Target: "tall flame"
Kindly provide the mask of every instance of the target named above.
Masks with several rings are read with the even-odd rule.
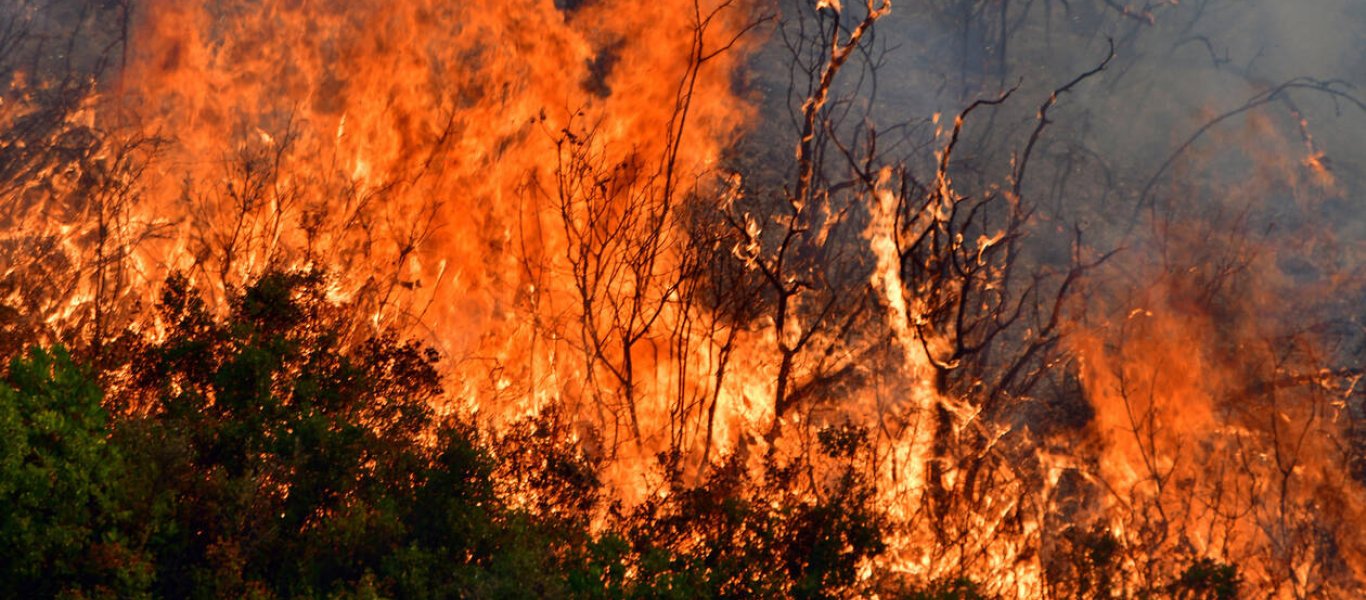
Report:
[[[105,116],[172,143],[156,169],[143,210],[177,232],[152,251],[150,281],[172,269],[188,271],[210,288],[236,286],[268,266],[321,266],[343,276],[336,293],[370,308],[370,323],[417,327],[459,362],[453,380],[481,411],[499,407],[517,415],[558,394],[581,394],[575,383],[592,377],[563,350],[579,341],[570,331],[601,307],[583,308],[568,257],[575,251],[563,221],[582,226],[599,210],[597,227],[620,227],[631,210],[669,211],[660,204],[695,191],[751,109],[732,92],[732,75],[743,56],[733,45],[752,17],[738,2],[602,2],[560,8],[550,0],[509,5],[500,2],[372,1],[346,3],[243,0],[223,3],[148,2],[140,11],[118,104]],[[676,253],[665,250],[636,285],[654,286],[648,275],[675,269]]]
[[[5,306],[24,305],[59,329],[100,328],[153,304],[158,282],[178,270],[220,301],[270,268],[324,268],[361,333],[392,327],[424,338],[448,355],[449,401],[497,425],[553,406],[567,411],[571,441],[605,459],[610,492],[629,505],[662,488],[655,458],[673,455],[695,479],[722,457],[811,453],[805,434],[842,422],[873,432],[863,463],[889,531],[889,551],[865,566],[920,582],[976,578],[1000,596],[1042,597],[1064,548],[1092,532],[1117,543],[1121,593],[1152,594],[1197,558],[1239,564],[1248,589],[1299,597],[1347,590],[1366,579],[1366,545],[1345,532],[1366,520],[1366,492],[1350,471],[1346,432],[1358,373],[1334,369],[1323,339],[1299,320],[1289,296],[1329,297],[1350,273],[1334,273],[1311,286],[1287,274],[1275,254],[1291,241],[1254,238],[1251,226],[1153,209],[1137,248],[1091,274],[1075,298],[1058,291],[1058,309],[1027,325],[1023,313],[1048,313],[1040,274],[1027,301],[1004,289],[1025,279],[992,261],[1015,250],[1018,234],[1038,223],[1021,214],[1025,152],[1007,179],[971,199],[955,190],[949,153],[965,124],[960,115],[921,205],[879,156],[847,184],[821,180],[817,145],[844,133],[825,119],[834,76],[890,4],[867,2],[864,25],[842,30],[857,8],[827,1],[804,4],[834,36],[816,43],[812,96],[787,108],[801,114],[796,193],[776,200],[778,216],[745,214],[745,175],[720,172],[721,156],[758,112],[734,85],[754,44],[755,7],[747,0],[537,0],[513,4],[484,0],[226,0],[211,3],[147,0],[128,23],[128,46],[112,82],[88,81],[53,136],[81,160],[31,168],[17,157],[0,180],[38,182],[4,193],[0,224],[35,235],[5,245],[30,248],[43,259],[0,271]],[[1027,391],[991,407],[982,380],[952,389],[945,381],[973,351],[988,355],[995,344],[1017,343],[1095,414],[1077,427],[1043,427],[1028,412],[1044,401]],[[1308,209],[1309,192],[1341,189],[1304,116],[1294,115],[1304,145],[1250,158],[1257,176],[1222,190],[1221,209],[1285,186]],[[782,236],[810,243],[775,260],[845,261],[838,276],[775,269],[782,307],[769,313],[772,291],[720,289],[737,282],[698,276],[720,255],[741,279],[756,272]],[[909,276],[907,242],[923,238],[948,249],[924,262],[934,277]],[[808,376],[819,399],[783,402],[790,370]],[[1239,149],[1281,137],[1273,123],[1253,115]],[[0,132],[22,127],[27,98],[0,105]],[[75,273],[42,294],[9,283],[38,279],[46,271]],[[707,219],[689,212],[720,211],[736,235],[690,230]],[[936,332],[933,313],[957,306],[957,322]],[[1055,93],[1041,112],[1030,148],[1043,130]],[[8,89],[34,91],[19,72]],[[87,143],[96,128],[110,134],[107,143]],[[868,302],[837,302],[853,288]],[[1010,358],[979,358],[985,372]],[[0,149],[22,158],[22,141]],[[853,164],[859,143],[840,148]]]

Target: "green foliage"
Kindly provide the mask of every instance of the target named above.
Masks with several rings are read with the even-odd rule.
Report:
[[[617,598],[768,597],[825,598],[859,593],[858,565],[883,550],[881,525],[871,507],[873,489],[851,467],[867,448],[867,432],[849,427],[820,432],[822,456],[833,476],[816,485],[806,474],[814,466],[802,458],[785,464],[769,456],[765,475],[756,479],[737,455],[695,487],[673,472],[668,489],[633,509],[601,506],[599,461],[574,442],[562,417],[551,408],[489,436],[459,418],[439,418],[431,411],[441,393],[436,352],[388,334],[357,338],[342,310],[326,298],[326,277],[311,273],[270,273],[232,297],[226,317],[214,316],[184,277],[168,279],[159,309],[165,334],[156,340],[129,336],[120,342],[125,364],[106,364],[114,418],[102,406],[101,388],[60,349],[14,360],[0,390],[0,498],[12,509],[0,516],[6,560],[0,562],[0,595],[209,598],[554,597]]]
[[[440,597],[477,588],[480,580],[461,567],[478,566],[497,544],[489,540],[502,516],[489,483],[490,463],[469,426],[437,422],[430,410],[441,392],[436,352],[388,334],[352,341],[343,314],[326,299],[324,276],[311,273],[270,273],[232,299],[230,317],[218,323],[182,277],[168,280],[161,307],[162,319],[171,326],[164,341],[145,345],[132,362],[136,385],[127,403],[144,407],[145,417],[130,418],[118,428],[118,440],[137,456],[135,477],[150,491],[136,503],[151,518],[144,535],[157,559],[157,592],[169,597],[242,596],[283,597],[373,593],[418,596],[417,587]],[[423,436],[436,431],[436,444],[424,443]]]
[[[353,340],[345,314],[326,298],[324,275],[309,273],[270,273],[232,298],[227,319],[216,319],[183,277],[168,279],[160,310],[168,334],[133,351],[131,387],[122,403],[141,408],[116,426],[115,438],[136,464],[130,476],[145,493],[132,499],[134,510],[148,517],[140,535],[156,559],[156,594],[168,597],[444,597],[566,596],[571,575],[589,554],[588,515],[596,502],[596,467],[532,419],[492,445],[471,423],[436,417],[432,411],[441,393],[436,352],[388,334]],[[500,490],[494,483],[509,465],[517,469],[515,490]],[[511,502],[512,492],[543,501],[526,506]]]
[[[118,496],[124,463],[117,449],[107,442],[107,414],[101,406],[102,393],[89,375],[74,364],[63,348],[56,348],[49,352],[37,349],[12,360],[0,387],[0,507],[0,553],[0,597],[50,597],[58,595],[135,597],[144,594],[150,582],[150,570],[145,557],[127,547],[118,527],[123,518]]]

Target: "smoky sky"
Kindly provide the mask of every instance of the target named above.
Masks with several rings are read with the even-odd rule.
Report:
[[[1122,258],[1096,273],[1119,299],[1133,291],[1132,273],[1141,264],[1160,264],[1167,269],[1197,269],[1232,252],[1223,234],[1237,229],[1242,253],[1271,256],[1278,272],[1266,274],[1286,300],[1285,329],[1332,330],[1340,362],[1360,363],[1364,346],[1359,306],[1366,298],[1360,255],[1366,224],[1361,204],[1366,178],[1366,4],[1353,0],[1309,2],[1214,0],[1173,3],[1089,0],[901,0],[876,25],[867,45],[841,74],[833,107],[845,131],[873,127],[886,163],[905,163],[927,176],[954,115],[976,100],[1011,95],[1002,105],[976,110],[967,121],[952,173],[960,192],[970,196],[1008,185],[1007,177],[1038,122],[1038,109],[1054,90],[1101,63],[1113,43],[1115,56],[1104,70],[1057,98],[1021,189],[1037,209],[1024,250],[1041,263],[1062,265],[1072,257],[1078,239],[1094,254],[1118,250]],[[738,147],[752,178],[764,178],[762,166],[790,164],[795,143],[794,118],[805,95],[800,72],[794,80],[792,42],[817,28],[811,1],[779,1],[776,22],[756,51],[746,83],[761,107],[759,121]],[[846,31],[862,19],[864,2],[845,1],[841,23]]]
[[[1331,83],[1350,95],[1366,81],[1366,5],[1349,0],[1305,2],[1211,0],[1175,3],[1079,1],[906,0],[893,3],[892,12],[878,23],[869,50],[855,61],[862,70],[846,69],[841,82],[867,105],[868,119],[884,130],[927,119],[935,114],[952,115],[976,99],[995,97],[1008,88],[1018,88],[1010,101],[991,115],[978,115],[968,130],[995,137],[987,146],[1009,147],[1008,138],[1031,126],[1039,104],[1055,88],[1101,61],[1111,40],[1117,55],[1107,70],[1059,100],[1048,138],[1084,145],[1111,164],[1117,176],[1141,179],[1152,174],[1173,149],[1216,115],[1236,108],[1260,92],[1296,78]],[[1275,120],[1294,119],[1296,110],[1308,121],[1308,131],[1344,179],[1354,178],[1366,128],[1366,115],[1359,108],[1325,94],[1304,91],[1287,94],[1294,108],[1280,101],[1264,108],[1263,115]],[[759,54],[756,79],[768,98],[769,120],[780,120],[786,76],[784,33],[771,34]],[[797,35],[803,19],[810,20],[809,2],[782,2],[778,13],[788,36]],[[862,2],[845,2],[844,26],[851,26],[861,14]]]

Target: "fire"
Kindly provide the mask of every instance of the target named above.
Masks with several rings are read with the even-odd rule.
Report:
[[[1119,540],[1136,588],[1174,577],[1155,557],[1187,554],[1187,562],[1203,557],[1240,566],[1244,586],[1279,598],[1347,594],[1363,574],[1363,547],[1346,532],[1363,516],[1364,489],[1351,470],[1350,429],[1356,370],[1343,367],[1324,331],[1303,325],[1352,276],[1337,270],[1334,257],[1353,256],[1354,248],[1337,245],[1327,226],[1309,218],[1286,230],[1254,222],[1249,215],[1274,213],[1267,190],[1288,190],[1297,206],[1315,206],[1325,192],[1336,193],[1318,168],[1308,123],[1295,114],[1301,137],[1311,149],[1310,158],[1297,165],[1295,143],[1265,116],[1249,117],[1247,129],[1222,134],[1254,164],[1250,178],[1224,187],[1225,196],[1209,207],[1168,207],[1138,252],[1114,265],[1130,283],[1113,276],[1090,292],[1068,339],[1081,367],[1078,376],[1097,415],[1090,427],[1098,456],[1090,475],[1103,492],[1100,504],[1105,526]]]
[[[149,280],[170,269],[192,271],[226,289],[269,267],[322,266],[344,277],[338,295],[371,308],[371,323],[421,329],[471,371],[453,375],[485,411],[500,397],[521,396],[513,415],[532,410],[554,394],[577,394],[567,382],[597,376],[561,359],[574,323],[593,316],[574,308],[575,281],[563,262],[571,241],[564,238],[556,196],[568,192],[569,211],[600,210],[609,221],[636,203],[658,203],[693,190],[748,113],[744,103],[732,97],[729,80],[740,52],[722,52],[750,17],[737,3],[685,4],[598,2],[566,10],[544,0],[515,8],[492,2],[373,2],[338,5],[311,2],[149,3],[140,10],[129,66],[122,76],[121,111],[106,117],[136,123],[141,133],[173,139],[143,208],[177,232],[152,258],[160,267]],[[677,258],[663,253],[651,271],[665,272]],[[476,384],[491,366],[504,375]],[[590,199],[591,185],[600,185],[604,196]]]
[[[1133,295],[1129,315],[1098,328],[1076,332],[1071,338],[1083,365],[1080,376],[1097,411],[1093,427],[1101,445],[1096,479],[1105,490],[1104,504],[1111,530],[1131,547],[1125,561],[1135,572],[1162,578],[1174,575],[1153,572],[1152,556],[1185,552],[1242,565],[1250,584],[1284,594],[1316,594],[1332,588],[1324,562],[1339,560],[1360,574],[1362,553],[1351,539],[1337,539],[1337,556],[1322,555],[1313,538],[1332,534],[1332,522],[1351,523],[1361,516],[1362,489],[1347,472],[1340,446],[1346,397],[1341,380],[1318,365],[1314,341],[1305,335],[1277,332],[1276,316],[1282,308],[1269,297],[1254,297],[1230,314],[1201,296],[1220,284],[1219,274],[1184,268],[1151,277],[1153,284]],[[1228,318],[1248,329],[1231,330]],[[1253,283],[1254,289],[1273,287],[1264,281]]]
[[[1022,184],[1029,156],[1062,92],[1104,69],[1110,60],[1052,94],[998,182],[958,182],[955,149],[974,109],[1004,104],[1014,90],[972,106],[943,126],[938,112],[929,120],[930,173],[871,154],[875,135],[846,144],[828,114],[854,104],[834,82],[891,4],[822,1],[802,5],[818,23],[807,90],[793,86],[794,164],[772,190],[731,169],[726,153],[760,112],[736,86],[762,41],[762,3],[744,0],[575,2],[230,0],[212,3],[148,0],[131,15],[126,49],[114,75],[76,83],[78,100],[46,142],[84,155],[68,161],[39,161],[5,197],[0,220],[38,260],[0,268],[0,283],[55,277],[40,292],[13,285],[4,306],[26,306],[48,340],[103,339],[130,325],[163,336],[152,312],[161,280],[180,271],[221,306],[232,293],[269,269],[326,269],[328,299],[348,307],[356,336],[391,328],[425,339],[447,355],[447,403],[496,427],[555,409],[572,444],[602,461],[612,497],[628,507],[664,494],[672,476],[696,483],[736,456],[758,474],[772,461],[808,465],[809,497],[850,471],[866,476],[887,529],[887,551],[859,566],[859,581],[983,582],[983,591],[1009,598],[1082,593],[1057,582],[1088,568],[1075,557],[1105,555],[1123,594],[1152,594],[1204,560],[1239,565],[1245,589],[1283,597],[1345,592],[1366,579],[1366,546],[1349,533],[1366,518],[1366,490],[1350,468],[1349,428],[1358,378],[1284,300],[1299,294],[1328,298],[1356,274],[1345,268],[1306,285],[1283,265],[1294,253],[1327,263],[1356,258],[1307,224],[1281,238],[1245,218],[1261,196],[1284,189],[1302,209],[1346,188],[1297,111],[1300,144],[1286,143],[1277,120],[1250,114],[1243,136],[1279,141],[1262,157],[1248,138],[1229,144],[1252,165],[1242,186],[1226,185],[1214,216],[1151,206],[1142,235],[1084,243],[1079,227],[1065,268],[1021,251],[1021,239],[1044,229]],[[20,128],[41,89],[18,70],[0,106],[0,131]],[[1038,415],[1055,396],[1092,412],[1081,425],[1056,426]],[[834,429],[864,444],[846,454],[814,452]],[[2,149],[22,158],[24,139]]]

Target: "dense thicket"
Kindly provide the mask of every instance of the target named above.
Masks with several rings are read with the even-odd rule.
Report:
[[[882,550],[882,532],[869,504],[870,488],[851,469],[816,500],[793,492],[802,464],[771,464],[763,481],[752,481],[738,461],[693,489],[680,485],[632,510],[600,506],[597,464],[564,440],[554,413],[536,415],[495,436],[456,415],[440,415],[431,408],[441,391],[434,350],[388,335],[354,340],[318,273],[269,273],[234,297],[229,315],[216,318],[183,277],[169,279],[159,309],[167,330],[157,338],[128,331],[119,344],[120,361],[96,373],[76,363],[64,349],[34,349],[12,359],[0,389],[0,540],[7,560],[0,562],[0,594],[9,597],[650,597],[833,596],[856,589],[860,561]],[[860,449],[859,431],[832,430],[822,438],[825,459],[848,460]]]

